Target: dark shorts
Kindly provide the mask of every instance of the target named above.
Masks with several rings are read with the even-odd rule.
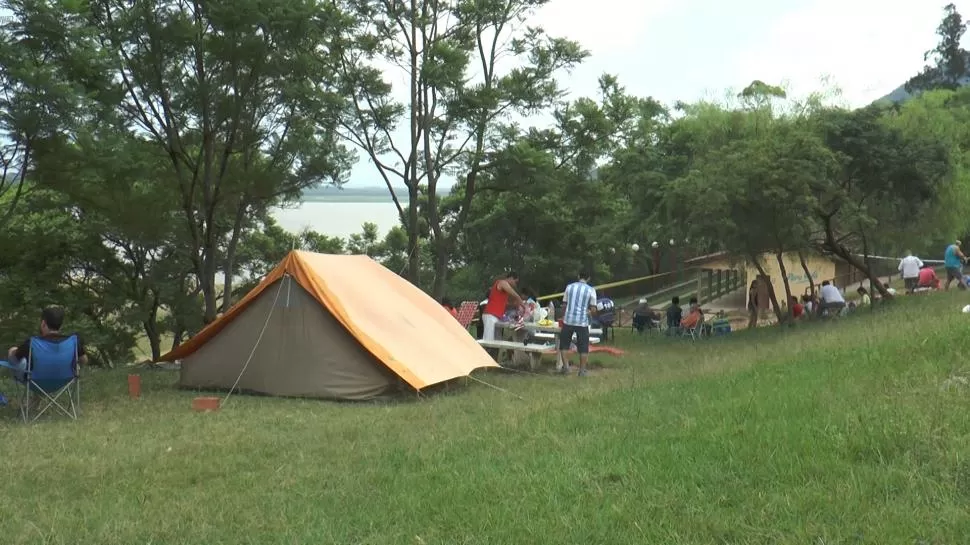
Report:
[[[911,278],[905,278],[904,280],[905,288],[910,291],[914,290],[918,286],[919,278],[917,277],[913,277]]]
[[[564,351],[569,350],[571,344],[574,336],[578,354],[589,354],[590,341],[589,328],[585,326],[576,326],[567,324],[563,324],[559,338],[559,350]]]
[[[962,281],[963,276],[961,268],[957,267],[946,267],[946,269],[948,280],[954,280]]]

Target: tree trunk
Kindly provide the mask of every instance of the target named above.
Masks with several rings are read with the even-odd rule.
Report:
[[[144,330],[150,344],[151,356],[151,361],[154,362],[158,361],[161,355],[160,340],[160,335],[158,331],[156,323],[152,320],[145,320],[143,323]]]
[[[835,236],[830,219],[822,218],[825,226],[825,239],[823,246],[826,251],[846,261],[849,265],[863,273],[877,289],[883,298],[890,298],[892,297],[867,266],[842,245],[838,241]]]
[[[439,240],[435,246],[435,273],[432,294],[435,299],[439,300],[444,297],[447,284],[447,279],[449,260],[449,253],[446,246],[447,240]]]
[[[767,289],[770,303],[771,303],[779,323],[783,320],[783,318],[772,283],[769,278],[759,260],[759,256],[752,256],[752,260],[759,273],[760,278],[763,278],[767,283]]]
[[[794,305],[791,304],[792,295],[790,285],[788,278],[788,273],[784,263],[783,252],[776,252],[776,258],[782,278],[786,296],[786,301],[788,309],[787,315],[789,322],[794,321]]]
[[[815,299],[816,288],[814,282],[814,278],[812,275],[807,263],[803,252],[799,250],[798,255],[802,269],[807,278],[810,285],[810,295],[813,301]]]
[[[143,327],[150,344],[152,362],[157,362],[161,356],[160,339],[160,332],[158,326],[158,322],[157,318],[159,306],[159,298],[156,292],[153,297],[151,308],[147,319],[143,321]]]
[[[232,291],[234,274],[235,258],[235,254],[241,234],[242,225],[248,205],[242,202],[238,207],[230,239],[226,249],[224,268],[223,292],[222,296],[221,313],[227,312],[232,305]]]
[[[420,255],[419,248],[420,240],[418,206],[418,191],[416,185],[409,187],[408,220],[408,226],[407,230],[408,234],[407,278],[414,285],[419,286],[420,278]]]
[[[182,325],[177,322],[176,324],[175,331],[173,331],[173,339],[171,347],[171,350],[174,350],[179,347],[183,340],[184,339],[186,330]]]

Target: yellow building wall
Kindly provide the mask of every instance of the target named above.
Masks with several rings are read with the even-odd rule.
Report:
[[[792,295],[800,298],[811,286],[797,253],[784,255],[783,259]],[[810,254],[804,257],[813,281],[817,285],[826,280],[832,280],[836,275],[836,264],[832,259]],[[770,254],[764,254],[761,264],[766,274],[770,279],[779,304],[785,304],[785,287],[776,257]],[[758,268],[748,262],[746,269],[748,284],[759,275]]]

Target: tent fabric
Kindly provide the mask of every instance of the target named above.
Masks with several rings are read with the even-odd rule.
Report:
[[[396,390],[401,381],[358,343],[313,297],[289,276],[284,276],[259,295],[250,305],[248,310],[226,325],[221,332],[184,359],[181,368],[180,384],[184,387],[204,389],[228,389],[235,384],[239,391],[285,396],[351,400],[363,400],[377,398]]]
[[[391,387],[386,378],[396,376],[416,390],[470,374],[475,369],[498,365],[439,303],[410,283],[367,256],[320,254],[294,250],[256,287],[227,312],[182,345],[161,357],[159,361],[183,360],[183,386],[230,388],[251,353],[271,309],[274,313],[238,388],[280,395],[311,395],[360,398],[375,395]],[[308,302],[298,309],[284,306],[301,302]],[[364,368],[377,369],[376,373],[366,374]],[[290,384],[285,381],[304,381],[304,385]],[[317,381],[316,390],[308,383]],[[313,313],[314,304],[321,313]]]

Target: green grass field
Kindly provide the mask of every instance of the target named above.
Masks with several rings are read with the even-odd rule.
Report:
[[[970,316],[960,312],[970,295],[952,293],[914,297],[834,322],[752,332],[695,343],[618,335],[627,357],[593,357],[603,365],[586,378],[489,372],[478,377],[515,395],[474,382],[445,394],[384,404],[355,404],[236,396],[218,413],[196,414],[188,409],[195,394],[174,389],[175,373],[141,370],[146,394],[140,402],[126,399],[126,370],[89,372],[84,383],[85,412],[78,423],[52,419],[27,428],[17,423],[8,407],[0,424],[0,499],[4,508],[0,529],[4,544],[442,544],[942,544],[966,543],[970,534],[970,346]]]

